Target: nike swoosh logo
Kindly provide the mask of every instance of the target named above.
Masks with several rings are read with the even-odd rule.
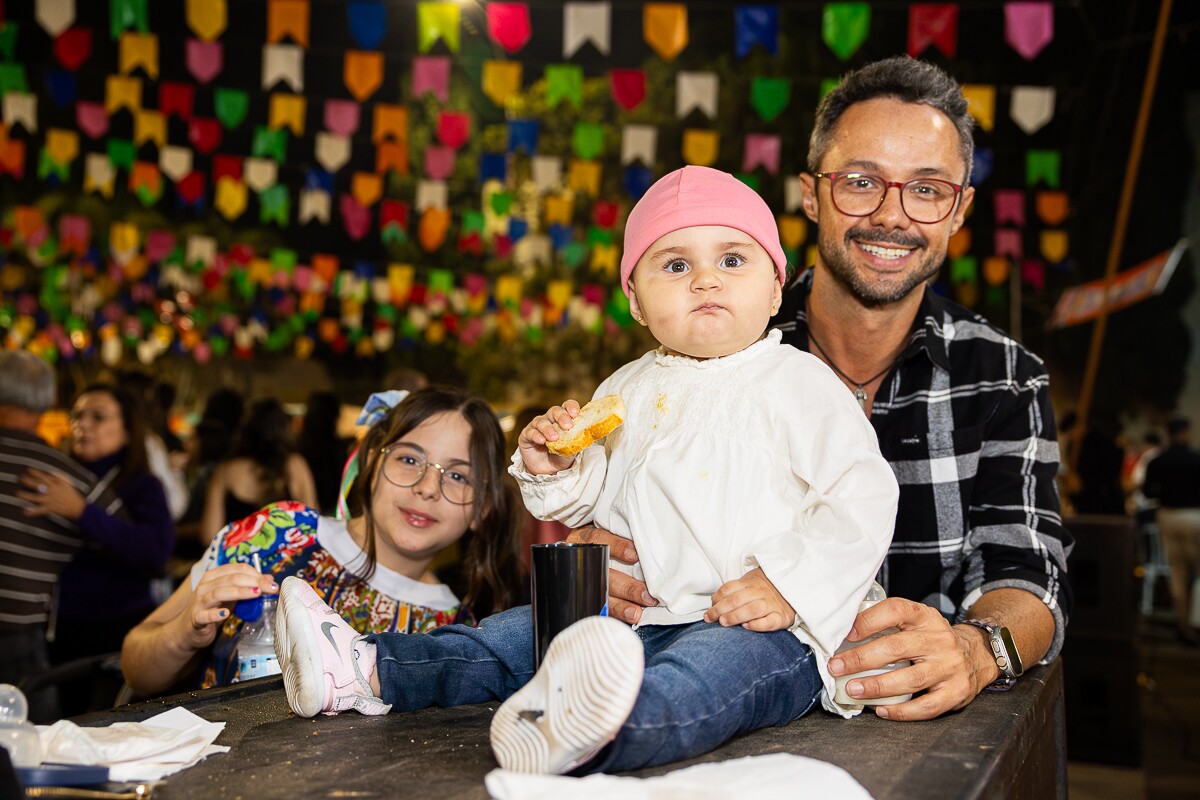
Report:
[[[337,653],[339,649],[336,642],[333,637],[331,631],[335,627],[335,623],[331,622],[323,622],[320,627],[322,632],[326,637]]]

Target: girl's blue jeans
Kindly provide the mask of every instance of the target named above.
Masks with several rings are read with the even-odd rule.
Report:
[[[645,648],[645,675],[635,707],[613,742],[576,774],[623,771],[673,762],[707,753],[736,735],[769,726],[781,726],[809,712],[823,688],[812,651],[788,631],[762,633],[701,622],[677,626],[645,626],[636,630]],[[445,707],[507,699],[530,680],[534,673],[534,646],[530,606],[523,606],[486,618],[475,628],[459,625],[441,627],[428,634],[371,634],[366,639],[376,645],[381,698],[399,712],[434,706]]]

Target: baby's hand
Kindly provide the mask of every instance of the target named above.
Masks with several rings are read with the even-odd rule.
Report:
[[[551,407],[545,414],[534,418],[521,432],[518,442],[519,448],[526,470],[532,474],[552,474],[571,467],[575,457],[562,457],[549,452],[546,446],[547,441],[558,441],[559,435],[555,422],[565,431],[572,427],[574,418],[579,414],[580,406],[576,400],[568,399],[560,406]]]
[[[796,611],[783,597],[765,575],[760,567],[745,574],[742,578],[725,583],[712,595],[712,607],[703,615],[706,622],[717,622],[726,627],[738,625],[750,630],[762,632],[788,629],[794,624]]]

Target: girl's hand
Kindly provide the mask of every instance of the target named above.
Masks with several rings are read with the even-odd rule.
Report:
[[[581,407],[576,400],[568,399],[560,406],[551,407],[545,414],[534,418],[521,432],[518,442],[519,449],[527,472],[537,475],[552,474],[568,468],[574,463],[574,457],[561,457],[549,452],[546,446],[546,442],[558,440],[559,436],[555,423],[564,431],[571,429],[574,418],[578,415]]]
[[[703,617],[706,622],[717,622],[726,627],[738,625],[750,630],[762,632],[789,629],[794,623],[796,612],[764,574],[760,567],[745,574],[742,578],[725,583],[712,595],[712,605]]]
[[[208,647],[214,642],[219,628],[231,615],[233,607],[238,601],[260,597],[263,593],[277,594],[279,590],[273,576],[260,573],[249,564],[235,563],[220,566],[207,571],[196,586],[186,609],[175,618],[185,647],[198,651]]]
[[[29,503],[30,507],[24,510],[24,515],[30,517],[39,517],[54,514],[71,521],[79,521],[86,507],[86,501],[81,493],[62,476],[56,473],[29,467],[18,481],[25,490],[16,492],[17,497]]]

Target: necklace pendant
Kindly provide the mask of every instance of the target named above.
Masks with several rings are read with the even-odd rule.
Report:
[[[867,394],[862,386],[858,386],[854,392],[854,396],[864,411],[866,406],[867,398]]]

